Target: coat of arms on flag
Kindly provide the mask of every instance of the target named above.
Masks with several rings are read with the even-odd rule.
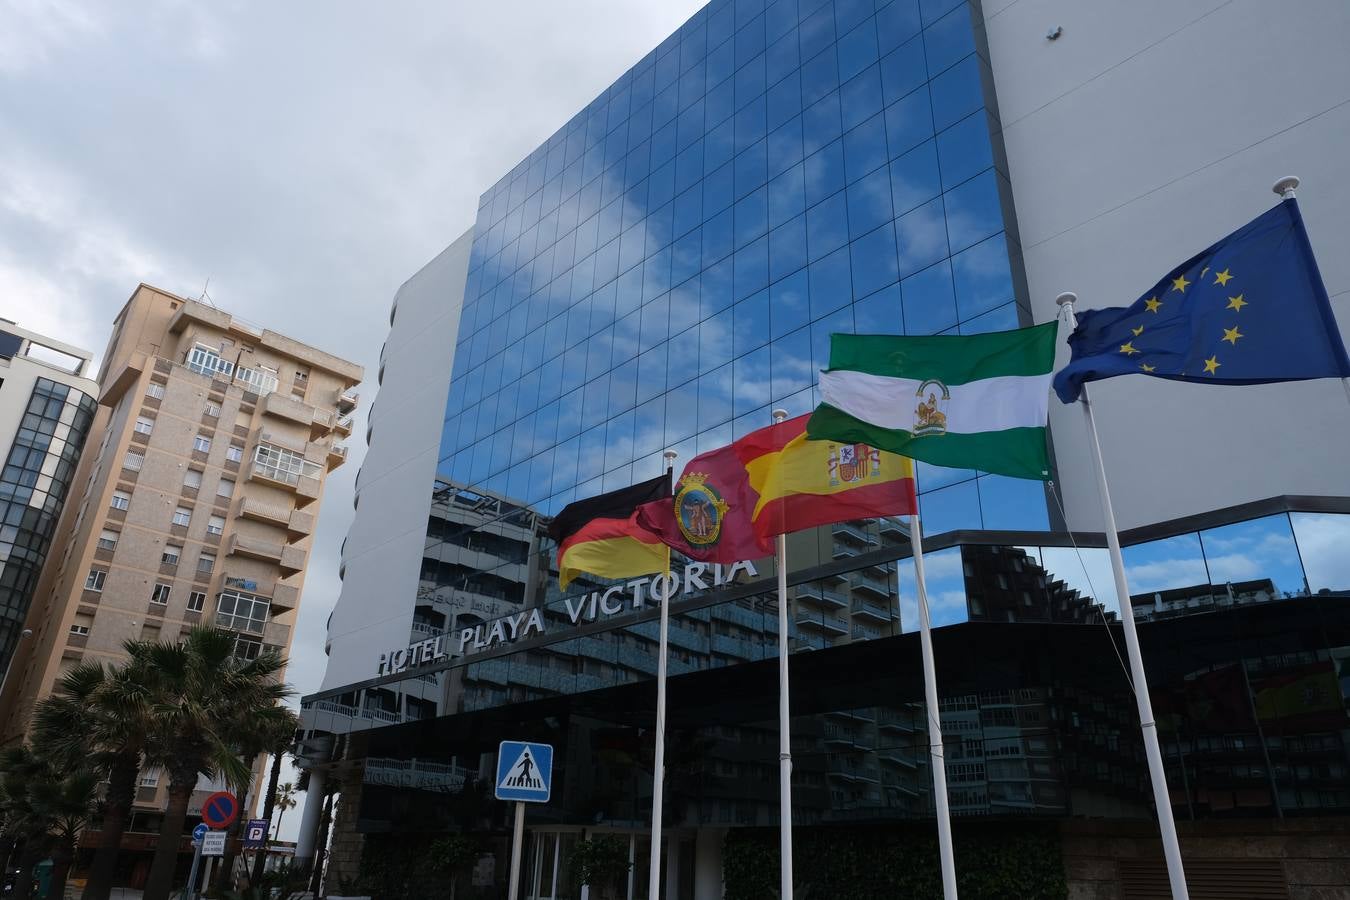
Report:
[[[674,498],[674,504],[677,523],[684,538],[693,545],[702,547],[714,544],[719,540],[723,518],[729,505],[709,482],[706,474],[692,472],[681,477],[680,487]]]
[[[881,466],[880,451],[862,443],[853,444],[831,444],[828,459],[829,483],[831,487],[846,483],[856,483],[866,478],[880,476]]]

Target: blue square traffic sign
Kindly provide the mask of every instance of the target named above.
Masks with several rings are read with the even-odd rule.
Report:
[[[551,745],[528,742],[503,741],[500,745],[495,790],[495,797],[501,800],[544,803],[549,802],[551,791],[551,769],[553,750]]]

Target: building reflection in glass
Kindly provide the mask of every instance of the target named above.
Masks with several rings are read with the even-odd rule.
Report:
[[[411,644],[438,639],[444,653],[354,689],[308,699],[305,718],[311,729],[348,735],[348,758],[366,758],[363,828],[397,830],[396,821],[445,821],[432,807],[449,795],[467,810],[501,738],[533,737],[558,745],[557,823],[642,827],[650,813],[656,624],[650,581],[579,583],[563,597],[557,593],[554,549],[543,535],[548,521],[521,504],[441,483],[434,508]],[[1264,516],[1134,544],[1125,553],[1178,815],[1189,817],[1299,815],[1348,810],[1345,692],[1350,685],[1350,610],[1333,549],[1350,516],[1294,512]],[[1103,548],[952,543],[927,555],[952,809],[959,815],[1148,816],[1150,803],[1135,710],[1124,671],[1114,596],[1099,604],[1096,591],[1111,584]],[[853,521],[791,536],[789,570],[794,681],[794,814],[801,823],[913,819],[933,814],[906,521]],[[731,570],[675,570],[681,581],[672,609],[668,825],[767,825],[777,821],[776,614],[772,559]],[[537,612],[543,629],[512,642],[502,620],[520,620]],[[500,814],[490,801],[473,801],[485,822]]]

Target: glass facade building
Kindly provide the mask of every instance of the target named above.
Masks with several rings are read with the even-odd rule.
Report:
[[[877,9],[872,2],[739,2],[704,8],[483,195],[480,203],[442,441],[442,477],[522,501],[548,515],[571,501],[656,475],[666,448],[687,459],[770,423],[773,407],[802,414],[816,405],[816,372],[827,364],[829,333],[964,333],[1011,328],[1030,322],[1017,271],[1018,247],[987,62],[977,43],[971,8],[959,0],[896,0]],[[1044,528],[1048,517],[1040,484],[920,466],[919,480],[928,532],[967,528]]]

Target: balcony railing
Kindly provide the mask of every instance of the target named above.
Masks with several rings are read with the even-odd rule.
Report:
[[[338,410],[342,414],[346,414],[352,412],[359,402],[359,393],[353,389],[349,389],[340,394],[337,401]]]
[[[839,634],[847,634],[849,630],[848,622],[841,617],[828,614],[822,614],[806,610],[799,610],[796,617],[797,624],[802,627],[810,626]]]

